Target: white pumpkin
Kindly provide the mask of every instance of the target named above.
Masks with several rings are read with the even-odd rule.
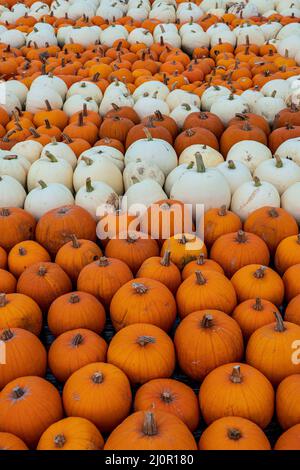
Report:
[[[28,174],[27,181],[27,185],[29,192],[33,189],[38,186],[40,180],[44,181],[46,184],[55,183],[60,183],[64,185],[72,191],[73,187],[73,173],[71,165],[66,161],[61,159],[57,159],[48,152],[46,157],[41,158],[33,163],[30,168]]]
[[[23,83],[18,80],[9,80],[5,82],[6,92],[8,92],[14,95],[16,95],[20,102],[22,106],[24,105],[28,91],[28,89]]]
[[[25,158],[31,165],[34,161],[38,160],[41,154],[43,147],[39,142],[31,140],[27,140],[25,141],[19,142],[12,147],[11,149],[11,153],[13,154],[17,154]]]
[[[263,98],[264,96],[260,91],[248,89],[249,90],[246,90],[240,95],[243,100],[248,104],[250,112],[254,112],[255,106],[259,99]]]
[[[231,94],[228,96],[221,97],[212,104],[210,111],[218,116],[222,121],[225,126],[227,126],[230,120],[234,118],[237,113],[245,113],[249,112],[249,107],[247,103],[238,95]]]
[[[101,44],[103,44],[109,47],[112,47],[113,43],[118,39],[127,39],[128,35],[128,33],[125,27],[120,25],[116,25],[114,24],[109,26],[109,27],[102,31],[100,36]]]
[[[265,40],[268,41],[276,37],[276,36],[279,32],[281,30],[282,26],[279,22],[273,21],[271,21],[261,25],[260,27],[264,35]]]
[[[206,32],[210,37],[211,38],[214,36],[223,32],[226,32],[231,31],[229,27],[226,23],[222,23],[218,22],[216,23],[215,23],[208,28]]]
[[[300,224],[300,207],[299,203],[300,197],[300,183],[298,182],[292,185],[285,191],[281,197],[281,206],[295,218],[298,224]]]
[[[222,43],[226,43],[231,44],[234,48],[236,44],[236,38],[235,34],[231,31],[223,31],[218,33],[217,33],[212,36],[211,37],[211,47],[213,47],[217,45]]]
[[[181,37],[186,33],[190,32],[191,30],[195,30],[201,32],[203,32],[204,31],[202,27],[197,23],[194,23],[191,19],[191,21],[184,24],[179,28],[179,33]]]
[[[250,213],[264,206],[280,207],[280,197],[276,188],[270,183],[262,181],[255,177],[253,181],[244,183],[233,193],[231,204],[231,210],[239,216],[243,222],[246,220]]]
[[[91,111],[98,112],[99,109],[97,103],[91,98],[85,98],[80,95],[76,94],[75,94],[71,96],[65,101],[63,108],[63,110],[69,117],[78,112],[82,111],[83,107],[85,106],[88,111]]]
[[[173,109],[174,110],[170,113],[170,117],[176,122],[178,129],[183,129],[184,123],[186,119],[191,113],[198,112],[200,111],[198,107],[191,105],[187,103],[182,103],[182,104]]]
[[[99,105],[101,101],[103,96],[101,91],[97,85],[91,82],[85,81],[79,81],[81,82],[74,83],[69,89],[67,94],[67,98],[69,98],[74,95],[79,95],[83,98],[91,98]]]
[[[149,19],[153,18],[158,19],[163,22],[165,22],[169,21],[172,23],[174,23],[176,19],[175,8],[169,5],[162,3],[158,6],[154,8],[152,4],[152,8],[149,14]]]
[[[74,170],[77,164],[77,158],[75,154],[71,148],[66,144],[62,142],[56,142],[56,141],[48,144],[43,148],[41,153],[41,157],[47,157],[47,152],[51,152],[49,153],[53,155],[58,159],[62,159],[68,162],[71,166],[73,170]]]
[[[4,176],[0,176],[0,207],[14,207],[23,208],[25,199],[26,197],[26,193],[23,187],[16,179],[12,177],[7,175],[2,175]]]
[[[153,43],[154,42],[153,37],[149,30],[148,30],[144,28],[135,28],[135,29],[131,31],[128,37],[128,42],[131,44],[135,44],[142,43],[146,45],[146,47],[150,47]]]
[[[166,103],[168,104],[170,111],[172,111],[177,107],[185,103],[198,108],[199,109],[200,109],[201,103],[200,98],[197,94],[187,92],[184,90],[179,89],[175,89],[168,94],[166,98]]]
[[[169,108],[165,101],[151,97],[143,97],[145,98],[140,98],[135,104],[133,108],[136,112],[138,115],[140,119],[142,119],[153,114],[157,111],[160,111],[161,114],[168,115],[169,113]]]
[[[71,4],[68,9],[68,17],[73,20],[76,20],[80,18],[84,15],[89,18],[93,17],[96,14],[96,10],[94,6],[89,2],[85,0],[77,0]]]
[[[289,85],[287,81],[283,79],[275,79],[277,80],[272,80],[268,82],[261,88],[261,92],[262,92],[264,96],[268,96],[271,97],[276,91],[276,98],[281,98],[285,100],[288,94],[289,90]]]
[[[152,179],[156,181],[162,187],[164,184],[165,178],[163,173],[159,167],[154,163],[148,163],[142,160],[142,158],[137,158],[136,160],[129,163],[125,168],[123,174],[123,178],[125,190],[126,192],[130,186],[145,179]]]
[[[227,160],[238,161],[243,163],[247,166],[252,174],[261,162],[272,158],[272,153],[268,147],[258,142],[249,140],[245,140],[237,143],[232,146],[227,155]]]
[[[47,99],[52,109],[62,109],[63,102],[60,94],[53,89],[49,88],[45,86],[33,86],[29,91],[27,95],[26,102],[26,110],[34,114],[39,111],[48,109],[46,102]]]
[[[26,45],[29,47],[36,44],[39,48],[47,47],[47,43],[49,45],[57,45],[57,39],[55,35],[55,34],[45,30],[41,31],[35,30],[35,27],[33,30],[26,35]]]
[[[296,55],[299,50],[300,44],[300,37],[297,33],[279,41],[277,49],[280,55],[285,56],[285,55],[291,58],[295,58]]]
[[[295,6],[296,8],[300,8],[300,4],[299,0],[280,0],[277,4],[277,8],[276,8],[279,13],[282,14],[282,12],[288,8],[294,7]]]
[[[297,182],[300,182],[300,167],[294,162],[286,158],[281,158],[276,154],[274,159],[270,159],[263,162],[257,167],[254,173],[260,180],[266,181],[274,185],[278,191],[280,195],[283,194],[288,187]]]
[[[178,162],[176,153],[173,147],[167,142],[161,139],[152,138],[149,132],[148,137],[144,139],[140,139],[131,144],[127,150],[125,156],[125,165],[131,162],[137,160],[135,159],[141,157],[145,162],[154,163],[162,170],[165,176],[166,176],[176,167]]]
[[[203,15],[203,11],[200,7],[193,3],[189,2],[184,2],[178,5],[176,16],[180,23],[184,23],[188,21],[192,18],[195,22],[196,21]]]
[[[132,96],[135,102],[144,97],[155,97],[158,99],[162,100],[166,100],[167,97],[170,92],[169,88],[163,83],[158,81],[153,80],[150,81],[146,82],[136,88]]]
[[[300,138],[292,138],[294,139],[289,139],[284,142],[277,148],[276,153],[280,158],[287,158],[291,160],[300,166]]]
[[[177,28],[175,24],[173,23],[168,22],[166,23],[161,23],[156,26],[153,31],[153,36],[155,39],[159,39],[161,35],[168,34],[177,34]]]
[[[89,149],[84,152],[80,155],[79,160],[84,156],[88,157],[93,156],[100,158],[107,158],[119,168],[122,173],[124,169],[124,155],[117,149],[116,148],[104,145],[100,145],[102,146],[96,146]]]
[[[113,206],[117,210],[119,206],[119,200],[118,196],[113,189],[109,185],[102,181],[91,181],[91,178],[87,178],[84,185],[79,189],[76,195],[75,201],[76,205],[80,206],[89,212],[95,220],[99,219],[103,213],[105,207]]]
[[[232,194],[244,183],[252,180],[251,173],[247,166],[243,163],[238,161],[228,160],[228,161],[221,163],[217,167],[218,171],[222,173],[229,185]]]
[[[0,175],[8,175],[14,178],[19,182],[25,187],[27,178],[27,174],[30,167],[30,163],[24,158],[15,154],[10,153],[8,154],[2,153],[4,154],[0,154]]]
[[[221,86],[211,86],[206,89],[202,95],[201,100],[201,106],[204,111],[210,111],[211,107],[219,98],[223,96],[227,96],[227,98],[230,94],[230,90],[228,88]]]
[[[279,32],[277,36],[277,37],[280,41],[286,38],[288,38],[292,36],[297,35],[299,36],[300,32],[300,24],[298,23],[292,23],[285,25]]]
[[[173,186],[173,185],[181,175],[185,172],[188,167],[191,168],[193,167],[195,163],[193,161],[189,163],[184,163],[180,164],[170,172],[165,181],[164,189],[167,195],[170,196],[171,190]]]
[[[121,207],[123,211],[128,211],[128,213],[134,215],[138,214],[140,215],[144,213],[151,204],[160,200],[167,199],[167,195],[163,190],[159,183],[152,179],[145,179],[132,185],[131,185],[125,193],[122,199]]]
[[[1,107],[5,109],[10,116],[17,110],[22,108],[22,106],[18,98],[14,93],[6,91],[6,82],[1,82],[0,85],[0,101]]]
[[[187,163],[188,164],[192,162],[196,163],[195,155],[198,151],[201,155],[206,168],[212,168],[217,166],[225,160],[221,154],[221,153],[211,147],[204,144],[195,144],[186,148],[180,155],[179,160],[179,164]]]
[[[230,204],[231,197],[230,188],[225,178],[217,169],[211,168],[206,169],[200,153],[196,153],[196,165],[182,173],[172,186],[170,198],[173,199],[179,200],[186,204],[191,204],[193,215],[195,221],[199,215],[197,207],[199,205],[204,205],[204,211],[224,205],[228,208]]]
[[[260,15],[262,15],[267,11],[275,8],[275,4],[274,0],[251,0],[251,3],[256,6]]]
[[[25,38],[25,34],[18,30],[14,29],[10,29],[5,31],[0,34],[0,42],[4,44],[6,44],[14,48],[20,48],[24,46],[26,41]]]
[[[205,32],[195,31],[196,30],[192,30],[182,35],[182,49],[189,54],[192,54],[195,48],[202,47],[207,47],[207,49],[210,45],[210,39],[209,35]]]
[[[269,123],[270,124],[272,124],[275,118],[276,114],[278,114],[281,110],[286,108],[286,104],[284,100],[282,98],[278,98],[271,96],[269,97],[264,97],[258,100],[254,108],[254,112],[264,117]]]
[[[103,182],[110,186],[115,192],[119,195],[123,194],[123,181],[121,172],[118,167],[107,158],[100,158],[94,155],[89,156],[91,157],[81,157],[76,168],[74,172],[73,181],[74,188],[76,192],[84,185],[87,178],[91,177],[95,181]]]
[[[101,33],[102,32],[100,28],[94,26],[90,27],[79,27],[81,28],[72,27],[69,29],[67,34],[65,38],[65,44],[74,43],[78,43],[85,47],[98,43],[100,41]]]
[[[27,196],[24,205],[24,209],[31,214],[38,220],[47,212],[58,207],[66,205],[74,205],[74,199],[72,194],[70,190],[65,186],[61,184],[57,183],[51,183],[48,185],[42,181],[39,181],[39,186],[31,190]]]
[[[110,92],[112,91],[107,92],[107,90],[102,100],[99,108],[99,112],[101,116],[105,116],[108,112],[109,111],[113,109],[113,104],[114,104],[120,107],[125,106],[133,107],[134,103],[134,101],[132,97],[128,92],[129,91],[124,91],[123,92],[121,88],[118,92]]]
[[[259,45],[257,46],[261,46],[264,44],[265,40],[264,35],[262,31],[259,26],[255,25],[245,24],[246,25],[241,25],[235,28],[233,31],[237,38],[237,45],[241,45],[249,43]]]
[[[50,88],[50,89],[55,91],[61,96],[62,100],[64,100],[66,96],[68,90],[67,86],[64,81],[60,78],[55,76],[45,75],[40,75],[39,77],[35,78],[31,85],[30,89],[32,92],[32,90],[37,88],[38,90],[45,87],[48,89]],[[45,97],[43,101],[47,98]],[[47,108],[43,108],[41,109],[45,109]]]

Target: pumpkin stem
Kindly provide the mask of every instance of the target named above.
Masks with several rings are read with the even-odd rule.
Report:
[[[82,160],[87,164],[85,165],[90,166],[94,163],[92,159],[88,157],[84,156],[80,158],[82,159],[80,160]]]
[[[149,437],[157,435],[158,431],[157,429],[157,425],[155,420],[154,413],[150,412],[146,412],[145,415],[143,426],[143,430],[142,428],[144,434]]]
[[[81,302],[80,301],[80,297],[76,294],[71,294],[69,299],[69,303],[73,304]]]
[[[154,114],[156,120],[159,121],[163,121],[164,119],[162,113],[158,110],[156,110]]]
[[[148,141],[152,141],[153,139],[153,138],[147,127],[144,127],[143,130]]]
[[[75,234],[71,234],[70,237],[72,243],[72,247],[77,249],[80,248],[81,245],[80,244]]]
[[[276,165],[275,163],[276,168],[281,168],[283,167],[283,163],[281,158],[277,155],[274,156],[274,157],[276,161]]]
[[[1,210],[0,215],[4,217],[6,217],[10,216],[10,212],[9,208],[1,208]]]
[[[141,294],[145,294],[148,290],[147,286],[143,285],[145,284],[139,283],[134,282],[133,284],[132,282],[132,285],[133,289],[137,292],[135,293]]]
[[[247,239],[246,234],[243,230],[239,230],[237,233],[236,241],[239,243],[246,243]]]
[[[202,319],[201,323],[201,327],[204,328],[211,328],[213,325],[213,316],[209,314],[205,314]]]
[[[41,187],[41,189],[46,189],[48,187],[46,183],[44,181],[40,180],[39,179],[38,183]]]
[[[48,112],[52,111],[52,108],[50,103],[46,98],[45,102],[46,106]]]
[[[260,187],[262,185],[260,180],[256,175],[253,179],[254,183],[255,188],[256,187]]]
[[[232,170],[236,169],[236,166],[233,160],[229,160],[228,163],[228,169]]]
[[[18,386],[14,388],[12,392],[12,396],[14,399],[18,399],[22,397],[25,393],[25,390]]]
[[[261,298],[256,298],[256,301],[254,305],[253,304],[253,309],[257,311],[261,311],[263,310],[263,306],[261,300]]]
[[[14,337],[14,333],[8,328],[9,329],[5,329],[2,333],[0,337],[1,340],[5,342],[8,341]]]
[[[104,378],[102,373],[100,372],[96,372],[92,375],[92,379],[93,383],[97,384],[101,384],[102,383]]]
[[[7,300],[6,293],[0,293],[0,307],[5,307],[7,305],[9,301]]]
[[[45,125],[46,129],[51,129],[51,125],[48,119],[45,119],[44,123],[45,121]]]
[[[274,312],[275,318],[276,320],[275,331],[279,332],[283,332],[287,329],[286,328],[284,324],[283,319],[280,313],[278,312]]]
[[[161,397],[162,401],[166,403],[170,403],[174,400],[173,399],[171,392],[167,391],[163,391],[165,392],[162,392]]]
[[[148,336],[139,336],[136,341],[141,347],[145,347],[148,343],[149,344],[153,343],[152,344],[156,342],[156,339],[154,337]]]
[[[80,127],[84,126],[84,119],[83,112],[80,112],[78,115],[78,126]]]
[[[268,269],[264,266],[262,266],[254,272],[254,277],[258,279],[260,279],[264,278],[266,269]]]
[[[206,280],[201,271],[195,271],[196,279],[197,284],[200,285],[205,285],[207,281]]]
[[[275,210],[277,209],[272,207],[269,211],[269,213],[268,211],[269,215],[273,218],[275,218],[279,217],[279,214],[277,210]]]
[[[66,442],[66,438],[65,438],[64,434],[59,434],[54,437],[54,441],[55,447],[60,448],[62,448]]]
[[[235,428],[229,428],[227,434],[229,439],[233,440],[237,440],[241,439],[242,435],[241,431]]]
[[[243,377],[242,377],[240,369],[240,365],[237,365],[233,367],[232,372],[230,378],[231,382],[236,383],[241,383],[243,381]]]
[[[76,347],[83,343],[84,339],[82,335],[78,333],[78,334],[75,335],[72,340],[71,344],[75,347]]]
[[[191,129],[187,129],[185,132],[185,134],[187,137],[191,137],[195,135],[195,131]]]
[[[200,152],[196,152],[195,156],[196,162],[197,172],[200,173],[204,173],[206,170],[203,160],[202,155],[201,156]]]
[[[40,276],[45,276],[47,272],[47,270],[46,266],[43,266],[43,265],[39,267],[37,275],[38,274]]]
[[[116,110],[116,112],[120,110],[120,108],[117,104],[113,103],[111,103],[111,105],[114,110],[115,112]]]
[[[20,247],[18,251],[20,256],[25,256],[27,254],[27,250],[23,247]]]
[[[89,176],[86,180],[86,192],[88,192],[89,193],[94,191],[94,187],[92,186],[91,179]]]
[[[98,266],[103,267],[105,267],[109,265],[109,262],[107,257],[100,257],[98,261]]]
[[[46,150],[45,155],[52,163],[55,163],[59,161],[57,159],[51,152],[47,151]]]
[[[226,205],[222,205],[219,210],[218,213],[219,216],[226,216],[227,214],[227,209]]]
[[[205,264],[205,256],[202,252],[197,258],[196,263],[197,265],[202,266]]]
[[[166,250],[162,258],[160,263],[161,265],[166,267],[170,266],[170,260],[171,252],[168,250]]]

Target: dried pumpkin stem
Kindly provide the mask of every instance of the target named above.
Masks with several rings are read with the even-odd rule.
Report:
[[[213,325],[213,316],[209,314],[205,314],[202,319],[201,323],[201,327],[204,328],[211,328]]]
[[[233,367],[232,372],[230,378],[231,382],[236,383],[240,383],[244,380],[243,379],[241,372],[240,367],[241,366],[237,365]]]
[[[261,311],[263,310],[263,306],[262,303],[261,298],[256,298],[256,301],[254,305],[253,304],[253,309],[257,311]]]
[[[236,241],[239,243],[246,243],[247,239],[246,234],[243,230],[239,230],[237,233]]]
[[[20,247],[18,251],[20,256],[25,256],[27,254],[27,250],[23,247]]]
[[[14,337],[14,333],[9,329],[5,329],[2,333],[0,337],[1,340],[5,342],[8,341]]]
[[[77,249],[80,248],[81,245],[80,244],[75,234],[71,234],[70,237],[72,243],[72,247]]]
[[[143,335],[138,337],[136,342],[141,346],[144,347],[148,344],[152,344],[156,342],[156,339],[154,337],[150,336]]]
[[[274,312],[275,317],[276,321],[275,331],[279,332],[283,332],[287,329],[286,328],[284,324],[283,319],[279,312]]]
[[[201,271],[195,271],[196,279],[197,284],[200,285],[205,285],[207,281],[206,280]]]
[[[170,266],[170,262],[171,252],[168,250],[166,250],[162,258],[160,264],[161,262],[161,265],[166,267]]]
[[[236,166],[233,160],[229,160],[228,163],[228,169],[232,170],[236,169]]]
[[[171,392],[167,391],[163,391],[165,392],[162,392],[161,397],[162,401],[166,403],[170,403],[174,400],[173,399]]]
[[[54,441],[55,447],[60,448],[62,448],[66,442],[66,438],[65,438],[64,434],[59,434],[54,437]]]
[[[7,208],[2,208],[0,214],[0,215],[4,217],[8,217],[10,214],[10,210]]]
[[[236,428],[230,428],[229,430],[228,428],[227,434],[229,439],[237,441],[237,440],[241,439],[242,435],[241,431]]]
[[[195,156],[197,171],[199,173],[204,173],[206,170],[203,160],[202,155],[201,156],[200,152],[196,152]]]
[[[75,335],[72,340],[72,345],[76,347],[83,343],[84,339],[82,335],[79,333]]]
[[[219,210],[218,213],[219,216],[226,216],[227,214],[227,209],[226,205],[222,205]]]
[[[69,303],[73,304],[81,302],[80,301],[80,297],[76,294],[71,294],[71,295],[69,299]]]
[[[264,266],[262,266],[254,272],[254,277],[258,279],[260,279],[264,278],[265,274],[267,268]]]
[[[96,372],[92,375],[92,379],[93,383],[97,384],[101,384],[102,383],[104,378],[102,373],[100,372]]]
[[[276,218],[279,217],[279,214],[277,209],[272,207],[269,211],[268,213],[272,218]]]
[[[203,266],[205,263],[205,255],[202,253],[201,252],[197,258],[196,263],[196,264],[200,266]]]
[[[0,307],[5,307],[8,303],[7,296],[6,298],[6,293],[1,293],[0,296]]]
[[[12,392],[12,396],[14,399],[18,399],[22,397],[25,393],[25,390],[18,386],[19,387],[15,387]]]
[[[38,270],[38,273],[36,273],[40,276],[45,276],[47,272],[47,268],[44,266],[40,266]]]
[[[94,191],[94,187],[92,186],[91,179],[89,176],[86,180],[86,192],[88,192],[89,193]]]
[[[109,261],[107,257],[100,257],[98,261],[98,266],[101,267],[105,267],[109,265]]]
[[[158,431],[157,429],[157,425],[155,420],[154,413],[150,412],[146,412],[145,415],[145,417],[143,425],[143,433],[147,436],[153,436],[157,435]]]
[[[44,181],[40,180],[38,182],[39,186],[40,184],[41,189],[46,189],[48,187],[46,183]]]
[[[141,294],[145,294],[148,290],[147,286],[143,285],[145,284],[139,283],[134,282],[133,284],[132,282],[132,286],[136,293]]]

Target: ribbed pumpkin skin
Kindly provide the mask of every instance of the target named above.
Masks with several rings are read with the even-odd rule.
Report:
[[[179,317],[184,318],[189,314],[198,310],[203,310],[207,308],[223,311],[228,314],[231,314],[236,305],[236,294],[232,284],[225,276],[218,272],[206,270],[199,270],[203,279],[198,282],[197,273],[188,277],[179,287],[176,295]]]
[[[264,377],[262,373],[247,364],[231,363],[220,366],[208,374],[202,383],[200,388],[199,397],[201,413],[207,424],[226,416],[238,416],[248,419],[263,428],[267,426],[273,417],[274,407],[274,391],[270,382]]]
[[[271,253],[274,254],[279,243],[287,237],[299,234],[298,233],[298,226],[296,220],[288,212],[281,208],[273,208],[268,206],[258,209],[251,213],[245,222],[244,227],[245,231],[253,233],[261,237],[268,246]]]
[[[296,374],[285,378],[279,385],[277,389],[276,396],[276,412],[278,420],[282,428],[285,429],[291,428],[293,426],[300,423],[300,375]]]
[[[16,288],[17,282],[14,276],[9,272],[5,270],[1,269],[0,270],[0,291],[7,294],[15,292]]]
[[[100,260],[92,263],[84,268],[80,273],[77,284],[77,289],[80,291],[86,292],[91,294],[98,298],[104,305],[109,306],[113,296],[121,286],[133,278],[132,272],[126,264],[118,259],[114,258],[100,258]],[[106,261],[101,262],[102,259]]]
[[[53,424],[44,432],[39,441],[37,448],[37,450],[101,450],[104,445],[104,440],[95,425],[86,419],[77,417],[67,417]]]
[[[0,394],[0,431],[12,433],[20,438],[31,448],[35,448],[42,433],[53,423],[59,420],[63,417],[63,412],[61,400],[59,393],[55,387],[47,381],[41,378],[33,376],[29,376],[16,379],[12,381],[3,388]],[[24,395],[19,398],[14,398],[14,394],[17,389],[23,389]]]
[[[268,267],[262,266],[258,264],[252,264],[243,267],[236,272],[231,279],[231,281],[236,292],[239,302],[258,297],[268,300],[278,306],[282,305],[284,298],[284,285],[282,279],[275,271]]]
[[[240,327],[243,333],[245,340],[248,340],[251,335],[259,328],[270,323],[274,323],[274,312],[279,312],[276,306],[272,303],[268,301],[263,299],[258,298],[256,299],[252,299],[246,300],[238,305],[234,310],[232,314],[232,318],[236,320]]]
[[[205,236],[204,238],[205,244],[210,248],[216,240],[221,236],[230,233],[236,232],[242,228],[242,223],[239,217],[234,213],[225,209],[219,208],[221,209],[211,209],[206,212],[204,216],[204,232]]]
[[[65,382],[75,371],[88,364],[96,362],[105,362],[106,358],[107,346],[105,340],[92,331],[81,328],[82,329],[71,330],[64,333],[54,340],[49,350],[48,357],[48,364],[54,376],[61,382]]]
[[[300,235],[295,235],[286,238],[280,242],[278,246],[276,251],[274,260],[277,271],[282,275],[288,268],[292,266],[300,263]]]
[[[125,327],[134,323],[149,323],[157,326],[165,331],[169,331],[175,321],[176,315],[176,303],[174,297],[167,287],[158,281],[152,279],[142,278],[136,278],[122,286],[116,293],[113,298],[110,307],[110,315],[113,325],[117,331]]]
[[[10,433],[0,432],[0,450],[28,450],[28,448],[24,442],[21,439],[14,435]]]
[[[18,208],[2,208],[0,211],[0,246],[8,252],[14,246],[18,243],[24,240],[31,240],[34,236],[36,226],[36,222],[33,216],[22,209]]]
[[[289,303],[285,311],[285,319],[286,321],[300,325],[300,294],[296,296],[295,296]]]
[[[172,379],[154,379],[141,386],[138,390],[135,397],[134,406],[135,411],[159,410],[170,413],[176,416],[184,422],[192,432],[197,428],[200,416],[199,410],[199,406],[196,395],[192,389],[183,383]]]
[[[209,259],[205,259],[203,255],[203,259],[200,255],[197,260],[190,261],[189,263],[185,265],[184,269],[182,271],[182,280],[186,279],[200,269],[205,270],[210,270],[218,272],[222,274],[224,274],[224,270],[223,269],[218,263],[213,260]]]
[[[60,266],[54,263],[47,262],[43,263],[37,263],[27,268],[19,278],[17,286],[17,292],[27,295],[37,302],[41,309],[45,312],[47,311],[53,301],[58,297],[72,290],[72,285],[70,279]]]
[[[40,340],[32,332],[18,328],[14,328],[7,330],[0,330],[0,340],[5,343],[6,364],[0,364],[0,390],[13,380],[26,375],[34,375],[43,377],[46,373],[47,357],[46,351]]]
[[[156,378],[166,378],[171,376],[175,367],[175,352],[173,343],[169,336],[161,329],[154,325],[143,323],[139,323],[130,325],[117,332],[110,343],[107,355],[107,361],[112,364],[120,368],[128,377],[132,383],[141,384]]]
[[[27,240],[20,243],[14,246],[10,252],[8,257],[8,261],[9,271],[17,278],[30,266],[36,263],[41,262],[50,262],[51,260],[50,256],[48,253],[41,245],[34,241]]]
[[[5,250],[3,249],[5,248],[0,247],[0,269],[6,269],[7,265],[7,255]]]
[[[276,443],[274,447],[274,450],[300,450],[300,424],[297,424],[286,431],[280,436]]]
[[[120,424],[110,435],[103,450],[193,450],[197,449],[195,441],[193,436],[185,424],[178,418],[172,414],[159,411],[153,413],[157,429],[157,434],[148,436],[143,433],[143,428],[146,413],[142,410],[131,415]]]
[[[29,297],[22,294],[15,293],[11,294],[0,294],[0,328],[20,328],[25,329],[36,335],[40,334],[42,326],[42,313],[37,303]]]
[[[77,416],[88,419],[96,425],[100,432],[107,433],[111,432],[129,414],[132,399],[130,385],[127,377],[120,369],[111,364],[101,363],[91,363],[73,373],[66,383],[63,390],[63,402],[65,411],[67,416]]]
[[[70,237],[73,233],[79,239],[85,239],[93,241],[96,241],[96,223],[90,214],[82,208],[74,205],[75,206],[64,206],[47,212],[39,221],[36,228],[36,240],[43,246],[44,246],[51,255],[55,255],[61,247]]]
[[[284,283],[285,289],[285,297],[288,302],[292,300],[295,297],[300,294],[299,280],[300,272],[300,264],[295,264],[297,265],[290,266],[285,272],[282,278]]]
[[[49,309],[47,318],[50,331],[56,336],[68,331],[78,328],[86,328],[100,334],[104,327],[106,319],[105,309],[99,301],[91,294],[84,292],[76,291],[61,296],[54,300]]]
[[[225,417],[215,421],[202,433],[199,443],[199,449],[202,450],[271,450],[270,444],[266,436],[263,432],[257,425],[246,419],[238,417]],[[240,439],[230,438],[228,434],[231,429],[234,432],[238,431],[242,434]]]
[[[151,257],[144,261],[137,273],[137,277],[144,277],[156,280],[162,283],[174,294],[175,294],[178,288],[181,283],[181,276],[180,271],[176,265],[170,261],[168,265],[163,265],[163,258],[158,256],[156,257]]]
[[[184,372],[190,377],[200,382],[209,372],[222,364],[240,360],[243,355],[243,340],[241,331],[237,323],[230,317],[223,312],[215,310],[204,310],[191,313],[181,322],[177,328],[174,339],[175,346],[179,365]],[[211,319],[206,317],[212,317]]]
[[[277,331],[278,325],[274,323],[261,327],[253,333],[249,340],[246,351],[246,362],[261,371],[270,381],[275,387],[286,377],[290,375],[300,373],[300,364],[294,364],[292,361],[292,354],[295,351],[292,346],[295,341],[299,341],[300,335],[300,326],[287,322],[283,322],[284,331]]]
[[[210,255],[212,259],[221,265],[224,270],[226,275],[230,278],[232,277],[234,273],[244,266],[251,264],[260,264],[266,266],[269,264],[270,258],[268,247],[263,240],[254,234],[240,231],[223,235],[215,241],[211,249]]]

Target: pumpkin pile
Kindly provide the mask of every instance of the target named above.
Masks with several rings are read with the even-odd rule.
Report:
[[[300,0],[207,0],[188,2],[177,0],[94,0],[26,1],[0,0],[0,201],[0,449],[75,450],[300,450],[300,230]]]

